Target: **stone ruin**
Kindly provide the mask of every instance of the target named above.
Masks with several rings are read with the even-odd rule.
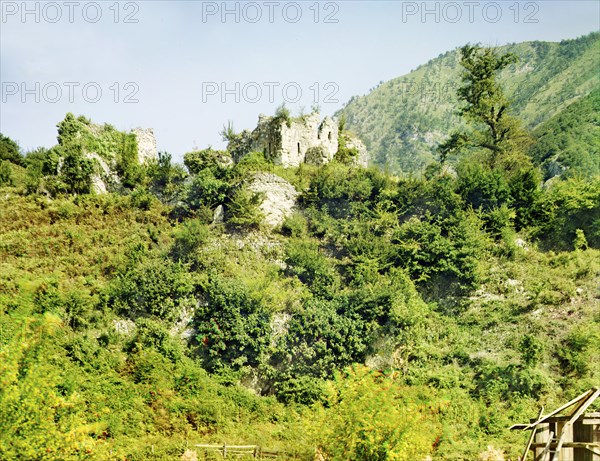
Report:
[[[92,174],[91,180],[92,184],[92,191],[97,194],[104,194],[108,192],[109,184],[118,184],[120,181],[112,162],[107,163],[104,159],[94,152],[85,152],[87,158],[95,160],[99,166],[100,169]],[[136,135],[137,146],[138,150],[137,155],[137,162],[142,165],[152,160],[157,160],[158,156],[155,136],[152,128],[145,129],[143,128],[134,128],[129,132]],[[90,132],[99,132],[104,128],[100,125],[91,124]]]
[[[234,143],[230,142],[228,149],[232,154],[233,158],[238,161],[250,152],[263,152],[266,158],[276,164],[286,167],[296,167],[303,163],[315,165],[322,165],[331,162],[338,151],[339,132],[338,125],[335,120],[328,116],[321,120],[320,115],[315,112],[295,118],[274,117],[260,114],[257,126],[252,132],[245,130],[240,134]],[[366,147],[359,139],[344,130],[343,134],[347,147],[355,149],[357,153],[355,164],[366,167],[368,162]]]
[[[260,114],[257,128],[253,131],[254,142],[251,150],[264,152],[266,157],[275,163],[288,167],[298,166],[302,163],[321,164],[327,163],[332,160],[338,149],[338,125],[329,117],[325,117],[322,122],[318,113],[314,113],[296,119],[288,120],[280,120]]]

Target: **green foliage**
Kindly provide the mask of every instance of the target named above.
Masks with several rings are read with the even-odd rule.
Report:
[[[1,160],[0,163],[0,186],[10,186],[14,185],[12,169],[7,161]]]
[[[315,242],[300,240],[291,240],[286,249],[286,259],[287,271],[290,276],[295,276],[309,288],[315,295],[325,297],[331,297],[335,292],[339,290],[339,278],[329,261],[322,253],[318,246]]]
[[[322,412],[322,431],[318,436],[322,450],[331,460],[409,461],[424,458],[431,453],[441,429],[427,409],[427,402],[417,389],[404,387],[393,377],[361,367],[349,368],[345,374],[338,374],[330,387],[328,395],[328,408]]]
[[[510,189],[505,176],[502,172],[488,167],[482,164],[474,162],[465,161],[458,165],[458,178],[457,191],[469,205],[476,209],[484,211],[489,211],[510,201]]]
[[[210,169],[215,176],[220,176],[227,162],[230,158],[225,151],[219,151],[209,148],[204,150],[189,152],[184,155],[184,163],[190,174],[196,175],[206,169]]]
[[[0,457],[10,459],[17,448],[50,459],[176,459],[193,443],[255,443],[312,460],[316,448],[336,459],[475,459],[492,443],[514,460],[526,437],[505,428],[534,416],[539,403],[550,407],[597,383],[600,375],[597,303],[599,191],[594,177],[555,179],[541,188],[538,173],[519,152],[508,152],[492,166],[480,152],[452,167],[432,166],[421,178],[401,178],[336,162],[320,167],[285,168],[271,164],[263,153],[251,153],[230,168],[225,154],[210,149],[185,155],[189,176],[166,153],[146,167],[143,181],[126,194],[43,196],[40,192],[79,190],[75,173],[68,186],[61,174],[67,152],[80,161],[87,157],[76,133],[90,129],[95,136],[115,136],[111,127],[97,127],[84,118],[67,118],[60,131],[62,143],[51,150],[39,149],[25,156],[29,183],[22,180],[23,168],[10,163],[15,185],[0,190],[0,376],[11,376],[0,391]],[[260,228],[259,197],[248,188],[249,179],[263,170],[277,173],[303,191],[300,203],[278,232]],[[224,205],[229,226],[209,225],[218,204]],[[21,333],[24,318],[32,318],[30,330]],[[258,396],[239,385],[251,386]]]
[[[67,186],[67,193],[82,192],[89,189],[89,185],[85,185],[94,170],[92,162],[88,154],[96,154],[105,162],[114,168],[120,178],[122,185],[128,188],[133,188],[142,181],[144,172],[137,159],[138,147],[135,133],[121,133],[110,125],[106,124],[102,126],[93,125],[91,121],[82,116],[76,118],[72,113],[68,113],[63,121],[58,124],[58,140],[60,148],[59,156],[64,156],[64,163],[71,166],[65,171],[61,168],[54,171]]]
[[[171,250],[171,255],[175,260],[184,261],[193,260],[195,252],[208,242],[210,232],[207,225],[196,219],[192,219],[184,221],[183,226],[176,231],[172,249]]]
[[[537,361],[541,358],[541,354],[543,353],[543,345],[538,338],[530,334],[524,336],[519,345],[519,348],[523,357],[523,361],[525,365],[530,366],[535,365]]]
[[[600,180],[597,178],[590,180],[575,177],[564,181],[555,183],[541,201],[541,212],[543,216],[539,228],[538,234],[545,246],[560,249],[573,249],[576,241],[581,243],[583,235],[589,247],[600,248]]]
[[[17,165],[24,165],[24,160],[21,154],[20,149],[17,143],[8,137],[0,133],[0,162],[5,161],[13,163]]]
[[[456,293],[465,293],[477,287],[479,280],[477,260],[481,257],[485,244],[485,238],[481,231],[481,224],[475,216],[464,213],[461,221],[446,234],[444,227],[414,218],[409,220],[395,232],[392,238],[392,243],[396,244],[396,263],[407,270],[413,279],[424,286],[449,294]]]
[[[338,150],[333,158],[337,161],[344,164],[352,164],[355,159],[357,158],[359,153],[357,148],[351,148],[347,147],[347,136],[340,129],[338,137]],[[340,120],[340,126],[342,123]]]
[[[595,32],[579,38],[558,43],[542,42],[528,42],[506,45],[495,49],[499,56],[509,53],[518,56],[519,62],[506,67],[498,77],[505,95],[511,102],[511,115],[519,117],[528,129],[535,130],[534,137],[542,141],[545,147],[538,150],[533,146],[536,158],[543,159],[548,153],[547,161],[542,160],[546,178],[557,174],[567,165],[579,174],[598,168],[597,155],[597,141],[595,119],[598,111],[591,112],[590,101],[583,103],[586,107],[574,107],[564,121],[559,120],[563,111],[578,100],[584,100],[598,85],[597,69],[599,34]],[[435,148],[454,132],[466,130],[466,125],[456,112],[458,101],[456,91],[461,85],[460,48],[442,54],[405,75],[380,84],[366,95],[353,97],[336,115],[346,115],[346,128],[356,133],[367,146],[372,162],[392,172],[417,175],[430,163],[438,159]],[[542,128],[543,123],[555,117],[558,123],[550,123],[547,129]]]
[[[165,202],[169,203],[174,200],[180,192],[187,175],[181,165],[172,163],[172,156],[166,152],[158,152],[158,161],[149,161],[146,165],[146,175],[149,186],[152,191]]]
[[[284,367],[283,377],[289,376],[293,378],[308,376],[319,378],[330,378],[334,371],[355,362],[361,362],[364,358],[369,339],[366,334],[366,325],[360,318],[356,318],[348,311],[348,307],[342,298],[330,301],[320,300],[308,300],[301,309],[293,314],[288,326],[288,330],[279,345],[278,352],[274,358],[279,367]]]
[[[239,160],[235,167],[233,174],[239,179],[246,178],[253,173],[264,171],[270,171],[274,166],[267,159],[263,152],[248,152],[244,157]]]
[[[283,102],[276,110],[273,119],[273,123],[278,125],[282,122],[286,123],[289,128],[291,125],[291,115],[289,110]]]
[[[231,196],[227,206],[227,224],[235,229],[255,229],[259,227],[263,220],[263,215],[260,206],[263,200],[263,195],[250,190],[243,186],[236,189]]]
[[[73,145],[65,149],[62,165],[58,169],[60,181],[56,186],[56,192],[64,192],[70,194],[85,194],[90,193],[92,184],[92,175],[94,171],[94,165],[92,160],[84,157]]]
[[[600,89],[596,88],[588,95],[571,104],[567,108],[539,126],[533,133],[536,141],[530,148],[530,154],[536,164],[540,165],[544,173],[544,179],[546,180],[558,175],[567,176],[579,175],[590,178],[600,175],[600,102]]]
[[[438,148],[441,161],[445,162],[449,155],[456,154],[467,149],[483,149],[487,152],[486,162],[491,168],[495,168],[502,159],[509,153],[522,149],[527,142],[527,136],[521,128],[518,120],[509,114],[509,101],[496,79],[497,75],[508,66],[517,62],[517,57],[509,52],[500,56],[494,48],[481,48],[480,46],[466,45],[460,49],[461,56],[460,63],[464,70],[461,75],[462,85],[457,91],[458,100],[462,103],[459,113],[473,128],[469,131],[459,131],[452,134],[448,140],[440,144]]]
[[[557,350],[557,355],[563,372],[572,378],[587,378],[590,383],[597,379],[600,375],[600,365],[599,361],[600,353],[600,334],[598,332],[597,325],[583,325],[570,332]]]
[[[306,217],[302,213],[298,212],[293,212],[293,213],[285,217],[284,221],[281,227],[281,231],[284,235],[297,238],[306,236],[308,224]]]
[[[180,263],[166,263],[160,259],[145,260],[115,277],[107,293],[106,306],[121,314],[133,317],[149,315],[160,319],[171,320],[177,319],[182,312],[195,304],[195,286],[193,278]]]
[[[205,303],[200,305],[197,310],[194,322],[198,333],[197,338],[201,346],[201,351],[206,369],[213,371],[219,371],[228,367],[234,370],[258,365],[265,348],[269,342],[269,314],[257,299],[254,299],[242,284],[234,280],[229,280],[220,276],[216,276],[211,278],[208,284],[203,291]]]
[[[63,385],[65,377],[61,375],[60,368],[56,366],[56,352],[55,342],[60,333],[60,321],[51,315],[47,315],[38,320],[26,320],[21,332],[15,336],[9,344],[0,350],[0,436],[0,457],[4,459],[75,460],[92,459],[96,443],[91,434],[102,431],[102,424],[90,424],[80,397],[77,393]]]

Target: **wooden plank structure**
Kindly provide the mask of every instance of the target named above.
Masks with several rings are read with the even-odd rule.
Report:
[[[253,445],[230,445],[224,444],[220,445],[200,444],[196,444],[195,446],[207,452],[215,452],[221,454],[223,458],[234,457],[248,457],[260,459],[274,459],[285,455],[285,453],[272,450],[267,450],[263,449],[259,446]]]
[[[600,388],[595,387],[584,393],[550,413],[544,416],[542,407],[538,416],[528,424],[517,424],[511,427],[511,430],[532,430],[531,435],[520,460],[525,461],[530,450],[534,453],[533,461],[600,461],[600,412],[592,413],[584,413],[600,394]]]

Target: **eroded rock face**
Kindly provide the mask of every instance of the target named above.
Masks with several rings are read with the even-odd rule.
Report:
[[[260,208],[265,217],[265,224],[272,227],[277,227],[281,225],[286,217],[292,213],[296,204],[296,200],[299,194],[291,184],[282,178],[276,175],[268,173],[258,173],[253,177],[248,186],[251,191],[264,194],[264,199]]]
[[[152,128],[145,129],[143,128],[136,128],[130,131],[136,135],[138,147],[138,163],[143,164],[150,160],[157,160],[158,158],[156,142],[156,139]]]
[[[358,152],[358,154],[354,161],[356,165],[367,168],[368,164],[368,154],[367,149],[363,142],[358,138],[350,133],[344,132],[346,147],[352,149],[356,149]]]
[[[99,172],[98,170],[91,176],[92,190],[95,194],[104,194],[108,192],[108,187],[119,182],[118,176],[111,169],[104,159],[94,152],[85,154],[87,158],[93,160],[97,163]]]

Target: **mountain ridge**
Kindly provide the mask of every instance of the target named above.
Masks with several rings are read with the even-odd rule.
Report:
[[[456,90],[460,85],[459,48],[446,52],[418,67],[412,72],[380,84],[364,96],[352,97],[336,115],[346,117],[346,126],[357,134],[366,144],[371,154],[371,162],[392,171],[413,174],[418,172],[435,159],[435,148],[454,128],[462,123],[456,113],[457,103]],[[594,32],[579,38],[557,42],[530,41],[498,47],[499,52],[510,52],[519,56],[519,62],[500,73],[500,80],[507,95],[513,101],[512,112],[521,119],[530,130],[535,129],[599,86],[598,67],[600,60],[600,33]]]

